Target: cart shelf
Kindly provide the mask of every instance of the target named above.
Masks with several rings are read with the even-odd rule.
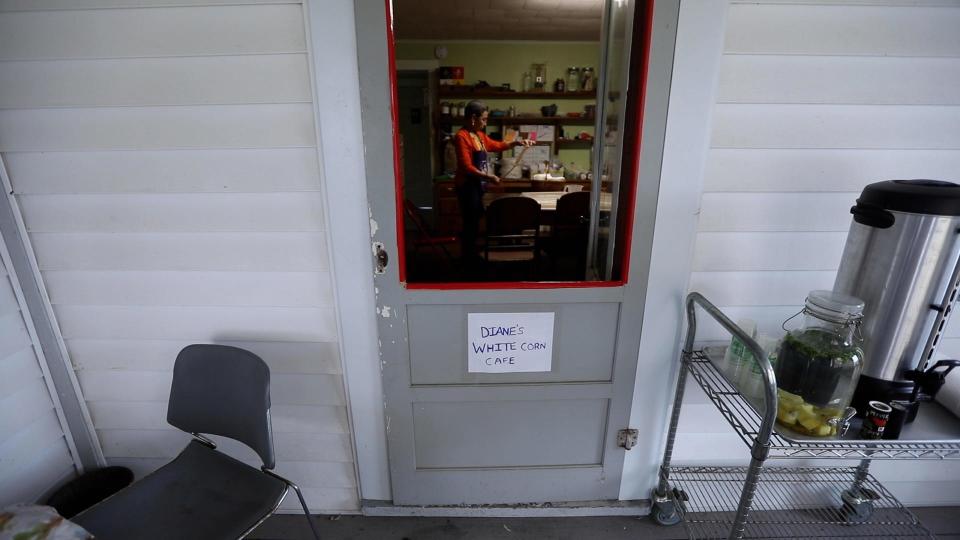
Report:
[[[960,459],[960,423],[935,404],[921,410],[919,419],[903,430],[899,440],[860,440],[853,438],[859,430],[856,424],[851,425],[849,438],[837,439],[807,438],[775,431],[776,407],[762,400],[777,398],[775,371],[758,343],[699,293],[690,293],[685,301],[688,325],[659,480],[651,495],[653,521],[667,526],[683,522],[691,538],[835,538],[861,537],[892,538],[932,538],[932,534],[881,485],[868,472],[873,459]],[[750,450],[750,467],[675,467],[671,461],[688,373],[696,381]],[[716,347],[696,350],[697,306],[744,345],[757,361],[763,378],[762,397],[757,403],[750,403],[717,367],[725,351]],[[796,458],[860,459],[857,467],[764,467],[767,459]]]
[[[899,440],[859,440],[855,438],[859,430],[858,420],[851,427],[844,439],[819,439],[788,436],[774,430],[770,438],[770,458],[856,458],[876,460],[881,459],[960,459],[960,440],[951,440],[960,437],[960,423],[938,405],[925,403],[916,422],[905,428]],[[689,372],[748,447],[753,445],[761,426],[762,416],[754,407],[726,378],[709,358],[722,358],[724,350],[719,347],[708,347],[683,356]]]
[[[839,538],[862,537],[891,538],[934,538],[930,531],[869,474],[861,485],[861,494],[873,501],[869,514],[858,514],[845,501],[844,494],[857,479],[857,467],[790,468],[784,467],[764,467],[761,472],[742,538]],[[747,473],[747,467],[676,467],[670,469],[670,478],[678,492],[685,494],[685,501],[677,505],[690,538],[727,538],[740,500],[741,492]]]

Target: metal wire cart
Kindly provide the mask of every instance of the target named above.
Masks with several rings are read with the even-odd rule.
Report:
[[[660,469],[659,482],[652,495],[652,518],[661,525],[684,523],[690,538],[836,538],[840,537],[933,538],[932,533],[869,473],[870,461],[877,459],[960,459],[960,441],[953,427],[947,431],[917,427],[897,440],[857,440],[853,434],[841,439],[806,439],[773,431],[777,412],[777,388],[773,367],[759,345],[699,293],[690,293],[686,300],[688,323],[666,447]],[[748,467],[675,467],[671,462],[687,375],[691,375],[739,436],[750,447],[751,459]],[[740,339],[759,362],[765,385],[763,399],[752,405],[715,365],[716,354],[709,349],[695,350],[697,305],[731,334]],[[859,459],[858,466],[798,467],[763,466],[768,459]],[[955,419],[943,418],[948,423],[956,423]]]

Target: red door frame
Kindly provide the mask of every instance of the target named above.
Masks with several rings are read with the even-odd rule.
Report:
[[[639,38],[634,34],[631,46],[630,79],[631,83],[635,81],[634,75],[640,67],[639,94],[628,92],[625,114],[629,117],[633,113],[635,130],[624,133],[624,146],[630,145],[634,158],[625,163],[621,171],[622,184],[627,195],[626,206],[629,210],[621,224],[617,224],[618,237],[622,237],[622,247],[620,279],[605,281],[568,281],[546,282],[525,281],[513,282],[433,282],[407,283],[403,202],[403,174],[400,162],[400,150],[396,62],[391,0],[385,0],[385,7],[390,89],[391,116],[393,131],[396,221],[398,249],[399,278],[401,285],[408,289],[445,290],[591,288],[600,287],[616,287],[625,285],[628,281],[636,198],[637,178],[639,167],[643,119],[646,100],[647,76],[652,35],[652,25],[655,0],[639,0],[644,6],[636,11],[634,26],[638,23],[639,13],[643,14],[643,35]]]

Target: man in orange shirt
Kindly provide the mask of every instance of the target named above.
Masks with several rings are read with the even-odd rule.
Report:
[[[518,146],[532,146],[535,142],[527,140],[515,140],[511,142],[496,141],[487,136],[485,132],[489,115],[487,106],[482,101],[470,101],[465,108],[465,125],[454,135],[454,144],[456,151],[457,165],[454,179],[463,223],[461,237],[461,256],[465,263],[476,257],[476,242],[480,219],[484,211],[483,204],[483,195],[486,182],[500,183],[500,178],[493,174],[488,159],[488,152],[500,152]]]

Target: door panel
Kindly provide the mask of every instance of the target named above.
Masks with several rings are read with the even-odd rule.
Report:
[[[407,307],[408,339],[410,346],[411,382],[415,385],[446,384],[489,384],[547,382],[608,381],[612,379],[620,303],[542,304],[438,305],[416,305]],[[499,313],[522,312],[553,312],[555,319],[552,368],[551,372],[495,374],[467,372],[467,313]]]
[[[550,466],[600,465],[603,457],[605,427],[609,401],[605,399],[582,400],[515,400],[507,401],[414,403],[415,453],[417,469],[461,468],[465,469]],[[562,426],[556,423],[562,418]]]

